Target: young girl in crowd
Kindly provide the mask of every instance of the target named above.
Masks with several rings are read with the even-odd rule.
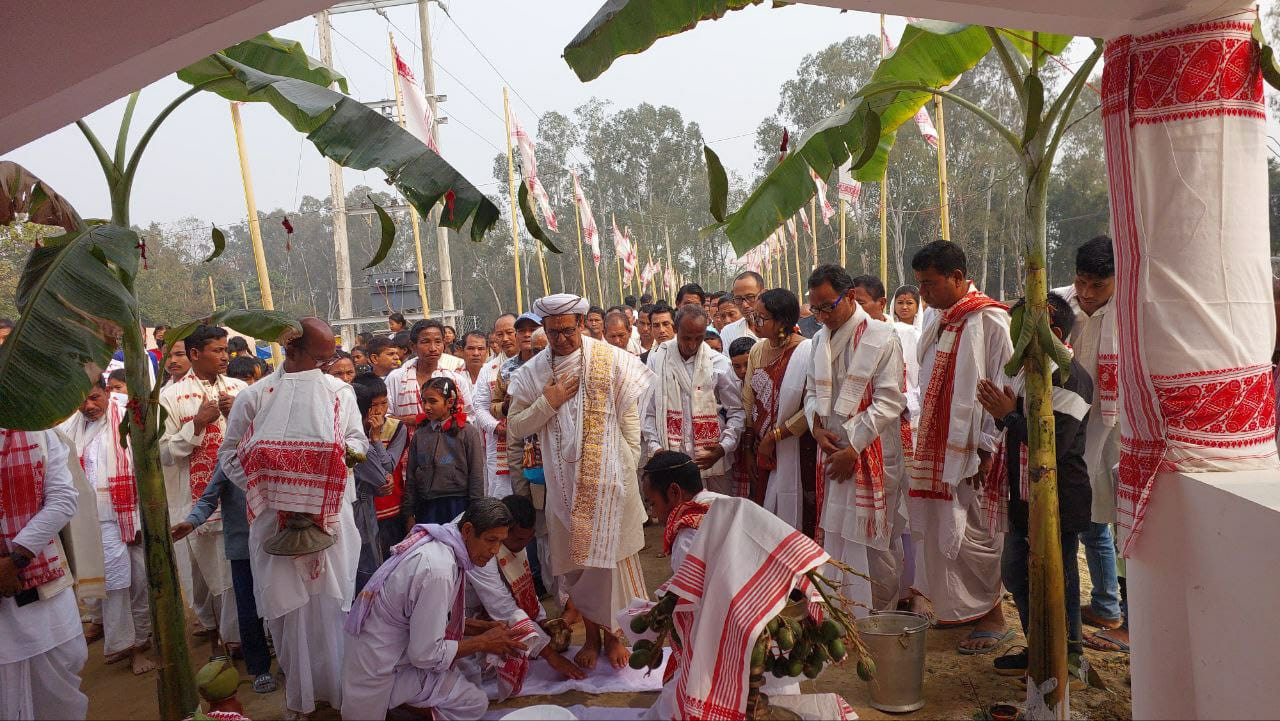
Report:
[[[467,509],[470,500],[484,496],[485,460],[482,435],[476,426],[467,424],[459,388],[450,378],[436,377],[423,384],[421,394],[423,413],[413,437],[406,469],[402,511],[406,518],[407,529],[418,523],[447,524]]]

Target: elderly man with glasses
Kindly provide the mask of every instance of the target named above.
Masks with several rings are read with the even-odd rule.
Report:
[[[733,302],[737,305],[742,317],[724,326],[720,331],[723,347],[726,354],[736,339],[743,337],[760,340],[753,329],[756,303],[760,294],[765,290],[763,276],[753,271],[744,271],[735,277],[732,287]]]

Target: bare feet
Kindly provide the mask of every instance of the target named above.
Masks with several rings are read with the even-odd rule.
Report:
[[[568,679],[579,680],[585,678],[585,673],[580,668],[557,652],[550,652],[544,656],[545,659],[552,668],[564,678]]]
[[[137,646],[130,650],[132,673],[135,675],[142,675],[147,673],[156,669],[156,664],[150,659],[144,646]]]
[[[105,661],[107,665],[112,665],[131,657],[132,649],[126,649],[126,650],[112,654],[106,656]]]
[[[1005,633],[1006,625],[1001,606],[998,604],[977,621],[969,638],[962,639],[957,646],[961,649],[975,651],[983,651],[993,648],[1002,642],[1001,636]],[[974,634],[984,633],[995,634],[995,637],[973,637]]]
[[[627,667],[630,655],[630,651],[621,641],[617,636],[608,629],[603,629],[604,645],[604,651],[612,666],[616,670]]]
[[[586,638],[583,646],[574,658],[574,662],[581,668],[587,671],[591,671],[595,668],[601,646],[601,628],[587,621],[586,626]]]
[[[1105,652],[1129,652],[1129,636],[1128,629],[1120,628],[1102,631],[1085,636],[1083,643],[1086,647]]]
[[[86,643],[92,643],[103,638],[104,634],[103,624],[99,623],[89,623],[85,629],[84,634]]]
[[[571,627],[579,623],[582,619],[581,613],[574,605],[571,600],[567,601],[563,612],[560,617],[567,625]]]
[[[936,621],[936,616],[933,610],[932,604],[927,597],[913,590],[908,605],[910,612],[919,614],[924,616],[932,623]]]

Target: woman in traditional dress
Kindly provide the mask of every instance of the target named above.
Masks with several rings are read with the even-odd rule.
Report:
[[[799,305],[797,297],[787,289],[770,289],[759,297],[755,311],[762,338],[750,351],[743,395],[744,408],[750,409],[748,419],[757,450],[757,487],[752,489],[752,499],[812,538],[816,527],[819,505],[816,456],[817,446],[809,432],[803,409],[805,378],[811,355],[811,343],[798,333]]]

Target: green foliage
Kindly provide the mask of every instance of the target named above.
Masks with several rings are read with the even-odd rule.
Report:
[[[19,221],[60,227],[68,231],[77,230],[83,222],[70,203],[55,192],[43,181],[33,175],[22,166],[11,161],[0,161],[0,227]]]
[[[47,429],[64,419],[77,408],[117,348],[117,339],[122,330],[135,322],[135,304],[131,289],[138,267],[137,235],[128,229],[102,224],[49,240],[32,251],[18,283],[16,305],[21,315],[6,342],[0,348],[0,427],[27,430]]]
[[[710,205],[709,212],[716,221],[721,223],[725,222],[727,212],[728,180],[726,172],[717,154],[708,146],[704,146],[703,151],[706,160],[710,195]]]
[[[308,56],[299,42],[280,38],[266,33],[223,50],[221,55],[265,73],[295,78],[320,86],[327,87],[336,82],[343,94],[349,92],[345,77]],[[202,88],[234,102],[249,102],[257,100],[244,80],[231,75],[214,54],[206,57],[179,71],[177,77],[193,86],[208,82]]]
[[[396,235],[396,227],[394,221],[381,205],[369,198],[369,200],[377,214],[379,220],[380,236],[380,241],[378,249],[371,260],[363,268],[367,269],[380,265],[386,258],[394,242]]]
[[[211,241],[213,246],[213,250],[204,262],[209,262],[220,256],[225,251],[225,233],[215,226],[211,227]]]
[[[518,204],[525,227],[532,236],[539,241],[551,252],[557,254],[562,253],[538,222],[536,215],[531,205],[527,183],[517,182],[518,188],[517,198]]]
[[[289,315],[278,311],[227,309],[198,318],[176,326],[166,331],[165,342],[171,344],[184,339],[200,325],[215,325],[229,327],[236,331],[249,337],[283,344],[302,333],[302,328],[299,322]]]

